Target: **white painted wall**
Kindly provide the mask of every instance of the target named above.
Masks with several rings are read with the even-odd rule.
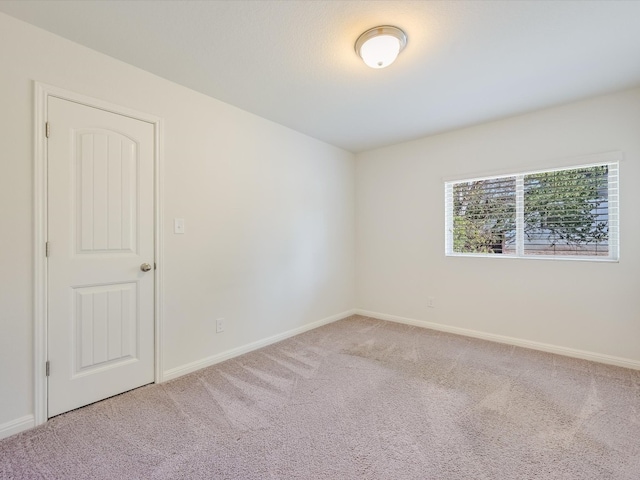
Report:
[[[464,329],[578,350],[640,362],[640,184],[640,88],[464,129],[357,155],[356,160],[357,191],[356,196],[357,308],[408,320],[437,323],[446,329]],[[444,257],[444,197],[443,178],[549,167],[568,158],[620,149],[625,155],[620,167],[621,215],[621,254],[619,263],[599,263],[579,261],[554,261],[494,258]],[[427,296],[435,297],[435,309],[427,308]]]
[[[0,430],[7,434],[28,426],[33,410],[33,186],[33,81],[38,81],[164,118],[164,334],[164,369],[169,372],[246,345],[347,311],[354,306],[354,158],[351,154],[155,76],[21,22],[0,13],[0,385]],[[174,216],[186,219],[186,235],[172,234]],[[226,333],[215,335],[215,319],[227,318]]]

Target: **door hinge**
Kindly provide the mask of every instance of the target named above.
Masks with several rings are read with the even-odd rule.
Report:
[[[45,242],[45,257],[48,257],[49,255],[50,250],[49,247],[49,242]]]
[[[46,138],[49,138],[50,136],[50,124],[51,123],[47,122],[45,124],[45,134]]]
[[[47,377],[50,376],[50,362],[48,361],[46,361],[45,366],[45,374]]]

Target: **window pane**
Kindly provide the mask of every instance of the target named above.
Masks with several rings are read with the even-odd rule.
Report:
[[[524,255],[553,255],[608,256],[609,223],[608,206],[608,166],[603,165],[583,168],[548,172],[524,175]]]
[[[498,178],[458,183],[454,184],[452,192],[453,200],[453,252],[460,253],[514,254],[516,207],[516,199],[515,195],[516,181],[515,177]]]

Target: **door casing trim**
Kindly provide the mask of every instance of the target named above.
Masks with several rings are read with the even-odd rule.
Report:
[[[162,343],[163,253],[162,245],[163,217],[162,188],[163,184],[162,154],[163,138],[163,122],[160,117],[137,111],[108,102],[35,81],[34,86],[34,175],[33,179],[34,205],[34,327],[33,331],[34,417],[36,426],[44,423],[48,420],[47,407],[47,380],[45,366],[48,357],[47,346],[47,261],[45,253],[45,244],[47,236],[47,143],[45,133],[45,124],[48,118],[47,106],[49,97],[55,97],[150,123],[154,126],[154,245],[155,249],[154,292],[154,379],[156,384],[163,381]]]

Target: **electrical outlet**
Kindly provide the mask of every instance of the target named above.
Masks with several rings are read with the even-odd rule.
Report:
[[[218,318],[216,322],[216,333],[221,333],[225,331],[225,322],[224,318]]]
[[[435,308],[435,301],[434,297],[427,297],[427,307],[430,308]]]

